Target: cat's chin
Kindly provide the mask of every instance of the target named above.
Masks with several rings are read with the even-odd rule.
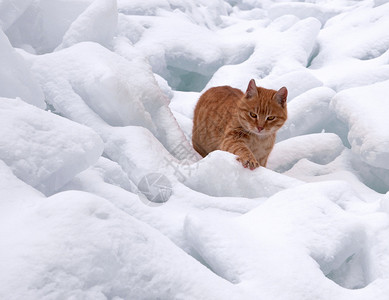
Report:
[[[261,132],[257,131],[251,130],[251,133],[255,134],[257,136],[261,137],[265,137],[269,135],[270,133],[270,132],[262,130]]]

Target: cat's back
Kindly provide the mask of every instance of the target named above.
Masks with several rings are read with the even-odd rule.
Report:
[[[236,102],[244,95],[242,91],[238,89],[234,88],[230,86],[221,86],[215,87],[209,89],[201,95],[195,109],[205,106],[209,107],[210,105],[217,107],[231,105],[236,105]]]
[[[231,113],[236,107],[238,100],[244,95],[242,91],[238,89],[227,86],[220,86],[218,87],[214,87],[209,89],[204,93],[200,97],[195,108],[194,115],[194,124],[200,120],[203,122],[210,118],[215,119],[216,115],[223,118],[226,113]]]
[[[241,90],[227,86],[220,86],[211,88],[201,95],[195,108],[193,120],[192,140],[194,148],[203,156],[216,149],[219,145],[225,129],[228,123],[231,122],[236,110],[238,101],[242,98],[244,94]]]

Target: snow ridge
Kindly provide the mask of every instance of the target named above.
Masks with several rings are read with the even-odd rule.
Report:
[[[389,149],[388,119],[389,69],[389,3],[385,0],[341,1],[319,0],[302,1],[258,0],[49,0],[26,1],[0,0],[0,248],[0,299],[154,299],[389,300]],[[280,131],[267,167],[252,171],[242,168],[233,154],[217,150],[203,159],[190,146],[193,110],[201,93],[211,86],[228,85],[244,90],[251,78],[266,88],[288,87],[288,120]]]

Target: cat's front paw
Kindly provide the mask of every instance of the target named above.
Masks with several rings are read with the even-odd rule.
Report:
[[[254,169],[259,167],[260,165],[258,161],[255,158],[246,156],[239,156],[237,159],[238,161],[242,163],[243,167],[248,168],[250,168],[250,170],[254,170]]]

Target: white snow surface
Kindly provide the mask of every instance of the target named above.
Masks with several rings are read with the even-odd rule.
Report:
[[[33,0],[0,0],[0,299],[154,299],[389,300],[389,22],[389,0],[342,1],[322,0],[297,1],[287,0]],[[251,77],[262,87],[277,89],[288,87],[288,120],[279,132],[267,166],[251,171],[242,167],[231,153],[216,151],[202,159],[190,146],[193,110],[201,93],[211,86],[224,85],[245,89]]]

